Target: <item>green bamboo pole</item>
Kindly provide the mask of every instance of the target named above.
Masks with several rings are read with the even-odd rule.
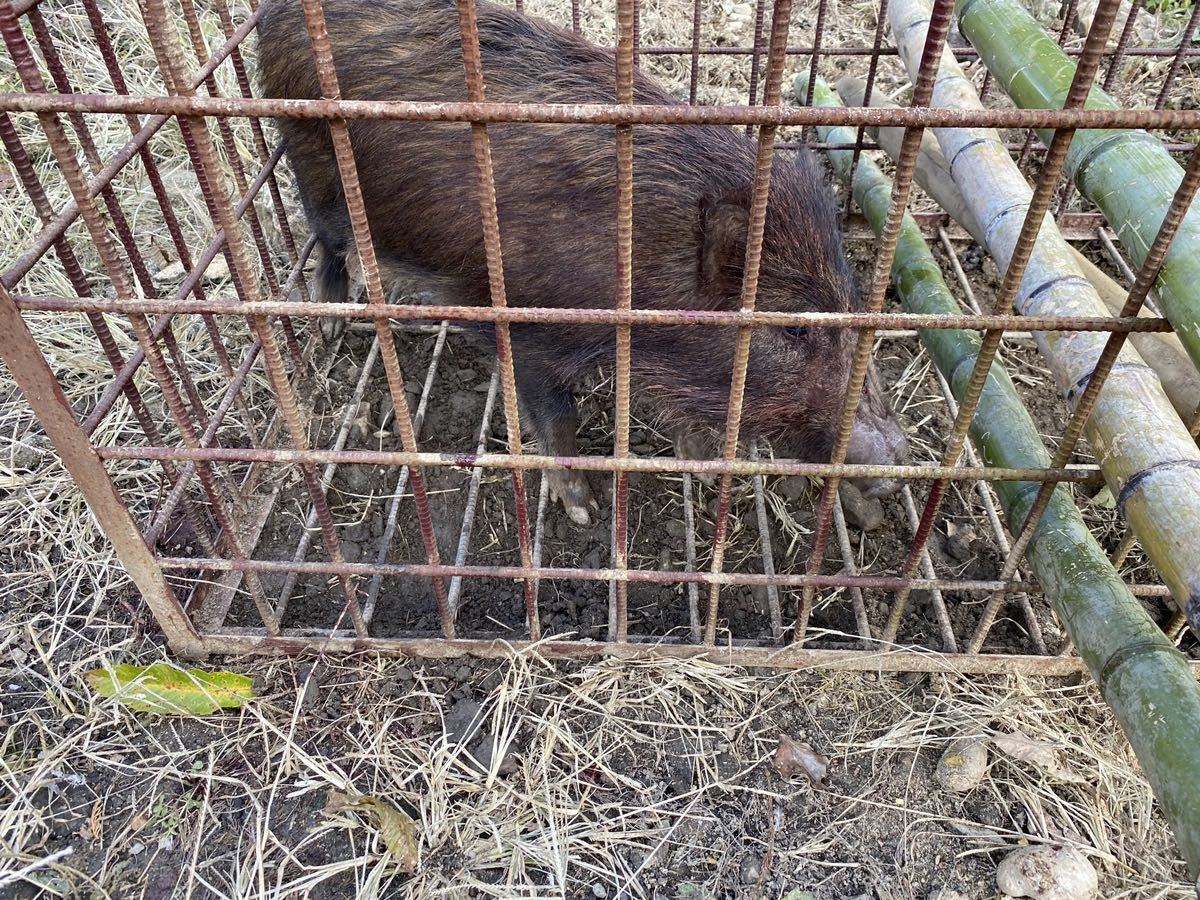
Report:
[[[1130,334],[1130,339],[1147,364],[1155,370],[1173,406],[1184,422],[1189,422],[1200,405],[1200,372],[1191,362],[1179,338],[1173,333],[1147,333]],[[915,171],[916,182],[982,246],[985,240],[952,178],[949,166],[932,132],[925,131]],[[1124,305],[1129,293],[1074,248],[1068,245],[1074,259],[1084,275],[1093,285],[1110,312],[1116,316]],[[898,157],[904,129],[897,127],[869,127],[868,132],[894,162]],[[836,81],[835,89],[844,104],[852,107],[861,106],[865,91],[865,80],[848,76]],[[871,98],[871,107],[896,108],[896,104],[881,98],[876,91]],[[1146,305],[1138,313],[1140,317],[1152,317],[1156,314]]]
[[[1028,548],[1028,562],[1122,726],[1157,795],[1194,875],[1200,867],[1200,754],[1200,689],[1185,659],[1148,617],[1141,604],[1132,596],[1090,532],[1065,487],[1057,488]],[[1003,366],[993,361],[970,432],[987,465],[1046,467],[1051,459]],[[908,312],[952,315],[962,312],[950,293],[913,217],[905,214],[892,269],[900,299]],[[975,331],[925,330],[919,336],[957,398],[962,396],[982,341]],[[882,231],[892,184],[866,156],[861,157],[854,177],[853,194],[877,235]],[[1038,488],[1034,483],[995,482],[1010,530],[1019,531]],[[851,151],[826,151],[834,170],[844,182],[849,176]],[[832,143],[854,142],[853,129],[820,126],[821,140]],[[826,84],[818,80],[813,94],[816,106],[838,104]]]
[[[1196,628],[1200,616],[1200,451],[1170,404],[1156,376],[1127,341],[1087,423],[1087,436],[1114,496],[1122,497],[1125,516],[1180,606]],[[946,158],[953,161],[952,175],[986,237],[988,249],[1002,270],[1007,267],[1033,193],[994,129],[936,128],[935,135]],[[1024,314],[1105,316],[1107,311],[1092,285],[1083,277],[1051,217],[1047,214],[1015,299],[1016,308]],[[1071,401],[1090,376],[1107,338],[1107,334],[1039,332],[1035,338],[1064,396]],[[928,7],[924,0],[893,0],[889,11],[901,58],[914,75],[927,31]],[[981,109],[977,93],[952,56],[944,53],[932,103],[939,107]]]
[[[1100,208],[1137,267],[1142,264],[1184,173],[1158,139],[1142,130],[1091,129],[1076,132],[1064,169],[1081,193]],[[958,0],[957,9],[961,30],[977,50],[1002,89],[1022,108],[1061,108],[1075,72],[1075,65],[1017,0]],[[1164,262],[1156,286],[1163,313],[1170,320],[1193,363],[1200,367],[1200,201],[1193,203]],[[1099,87],[1093,87],[1085,108],[1113,111],[1121,107]],[[1052,131],[1038,132],[1048,145]]]

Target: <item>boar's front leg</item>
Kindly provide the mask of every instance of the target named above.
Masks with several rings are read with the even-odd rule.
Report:
[[[576,403],[570,388],[540,366],[520,363],[522,355],[518,349],[515,353],[517,384],[528,427],[537,438],[544,454],[555,456],[577,456],[576,436],[579,421]],[[577,524],[585,527],[591,524],[589,508],[598,508],[584,474],[578,471],[548,470],[543,473],[548,480],[552,501],[561,502],[568,517]]]

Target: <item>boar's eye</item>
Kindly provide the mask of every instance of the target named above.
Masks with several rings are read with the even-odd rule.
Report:
[[[803,326],[794,326],[792,327],[786,327],[782,330],[790,337],[797,339],[803,339],[808,335],[809,329]]]

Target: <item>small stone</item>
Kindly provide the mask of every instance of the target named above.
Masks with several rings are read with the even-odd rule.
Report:
[[[299,670],[298,675],[298,683],[301,691],[300,702],[301,707],[305,709],[313,709],[318,703],[320,692],[320,679],[312,666]]]
[[[742,861],[740,869],[740,877],[743,884],[752,885],[757,884],[762,872],[762,863],[760,858],[753,854],[748,854]]]
[[[473,369],[467,368],[462,368],[457,371],[457,376],[460,382],[467,384],[473,384],[478,377],[477,373]]]
[[[840,494],[844,516],[848,524],[865,532],[869,532],[877,529],[884,523],[884,513],[882,502],[877,498],[865,498],[854,485],[848,482],[842,482],[840,489]]]
[[[675,794],[683,794],[692,787],[694,776],[694,768],[691,748],[686,740],[682,738],[675,738],[670,744],[668,750],[667,767],[669,778],[669,790]]]
[[[964,738],[956,741],[944,752],[938,763],[935,775],[939,784],[946,790],[958,793],[966,793],[978,786],[983,779],[987,766],[987,749],[984,743],[974,738]]]
[[[486,734],[478,739],[469,751],[471,755],[484,771],[490,772],[493,764],[496,747],[494,737]],[[503,756],[497,769],[499,775],[508,776],[516,773],[519,768],[517,761],[511,748]]]
[[[591,890],[592,895],[597,898],[603,898],[607,897],[608,893],[607,887],[603,883],[597,882],[592,885]]]
[[[162,284],[180,281],[184,277],[186,270],[181,262],[177,261],[165,266],[153,274],[152,278],[154,282]]]
[[[477,401],[470,391],[458,391],[450,398],[450,407],[461,414],[468,412],[476,407]]]
[[[728,781],[735,777],[740,771],[740,767],[737,759],[730,752],[721,752],[716,757],[715,763],[718,776],[721,781]]]
[[[397,681],[404,682],[411,682],[413,679],[413,675],[410,669],[403,667],[397,670],[394,676]]]
[[[976,538],[975,528],[971,524],[964,525],[951,521],[946,524],[947,536],[945,543],[946,552],[952,557],[960,561],[965,561],[973,555],[971,547]]]
[[[46,454],[42,449],[31,444],[16,443],[12,446],[11,455],[11,462],[14,470],[33,470],[37,468]]]
[[[927,895],[926,900],[968,900],[967,896],[956,890],[943,886],[932,891]]]
[[[795,476],[782,476],[775,485],[776,492],[790,501],[801,501],[807,497],[809,490],[809,482],[805,476],[799,475]]]
[[[365,494],[369,491],[373,468],[365,465],[347,465],[339,469],[339,474],[343,489],[351,493],[358,493]]]
[[[444,732],[451,743],[458,743],[467,737],[469,732],[477,725],[476,720],[481,718],[482,707],[472,699],[462,699],[455,703],[444,716]]]
[[[686,530],[684,523],[677,519],[670,519],[666,525],[666,530],[669,536],[680,539],[685,538]]]
[[[1038,900],[1091,900],[1098,895],[1098,876],[1089,860],[1072,847],[1054,848],[1048,844],[1021,848],[1012,852],[1000,863],[996,873],[997,886],[1004,893],[1013,897],[1034,898]]]
[[[348,563],[356,563],[360,561],[362,557],[362,550],[360,544],[352,542],[343,542],[341,547],[344,560]]]
[[[203,280],[210,283],[224,281],[230,279],[230,271],[228,261],[223,254],[215,257],[202,276]]]

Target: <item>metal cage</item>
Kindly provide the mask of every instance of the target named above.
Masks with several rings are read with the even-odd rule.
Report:
[[[895,54],[881,25],[859,45],[827,46],[827,0],[817,0],[813,25],[797,46],[790,0],[758,1],[751,47],[702,43],[703,2],[694,0],[691,46],[641,46],[637,0],[617,0],[617,95],[611,104],[566,105],[485,103],[473,0],[459,0],[468,103],[341,101],[321,0],[302,0],[325,100],[291,101],[255,97],[242,47],[258,23],[256,7],[236,16],[226,0],[210,0],[224,40],[210,50],[194,0],[139,0],[165,92],[156,96],[131,93],[100,0],[80,0],[112,90],[95,91],[65,64],[56,43],[54,0],[0,0],[0,27],[23,91],[0,95],[0,138],[43,227],[1,278],[0,352],[174,650],[181,654],[371,650],[431,656],[507,653],[536,641],[549,656],[698,654],[749,665],[1063,673],[1083,668],[1067,642],[1042,637],[1050,613],[1038,584],[1021,573],[1022,554],[1049,492],[1018,535],[1005,532],[989,485],[996,480],[1093,485],[1102,481],[1097,465],[1067,464],[1103,378],[1095,378],[1065,426],[1054,466],[1042,469],[985,468],[966,439],[979,392],[959,407],[941,380],[949,431],[941,464],[868,468],[844,463],[850,427],[874,341],[914,340],[915,328],[987,331],[992,353],[1011,332],[1167,330],[1162,318],[1023,318],[1006,309],[942,317],[883,311],[900,217],[908,203],[922,128],[972,126],[1030,130],[1012,152],[1042,162],[1029,218],[1032,238],[1058,191],[1066,142],[1044,147],[1031,128],[1198,129],[1200,110],[1164,108],[1183,63],[1197,54],[1194,13],[1177,48],[1130,48],[1128,27],[1115,48],[1090,41],[1081,52],[1076,86],[1063,110],[929,108],[936,65],[950,25],[952,0],[936,0],[912,104],[904,109],[785,106],[783,80],[787,60],[806,59],[812,77],[832,58],[866,59],[869,95],[880,59]],[[856,353],[833,459],[819,465],[738,452],[742,389],[754,327],[815,321],[814,314],[756,312],[754,279],[747,278],[739,312],[651,311],[632,307],[632,131],[642,124],[722,124],[756,130],[758,142],[747,271],[757,268],[773,156],[813,140],[813,125],[856,126],[855,163],[872,124],[907,128],[884,235],[877,246],[867,311],[822,316],[821,326],[857,329]],[[608,309],[527,309],[507,305],[488,131],[494,123],[579,123],[613,130],[618,164],[618,294]],[[346,123],[355,117],[460,123],[472,133],[492,303],[484,309],[389,302],[382,288]],[[736,330],[739,342],[721,457],[689,460],[631,450],[630,333],[649,323]],[[606,324],[617,331],[610,449],[564,460],[524,452],[509,337],[511,322]],[[280,150],[260,118],[324,118],[331,129],[367,294],[366,303],[318,306],[308,301],[304,270],[314,244],[288,200]],[[547,488],[539,474],[554,466],[611,475],[613,496],[608,557],[575,566],[547,565]],[[441,364],[470,320],[495,323],[498,365],[482,387],[471,439],[442,447],[421,432],[428,413],[447,401]],[[860,573],[837,495],[840,479],[864,475],[900,477],[910,544],[881,563],[884,574]],[[111,372],[91,409],[72,410],[38,341],[36,312],[82,314]],[[974,492],[996,560],[991,578],[967,578],[938,570],[926,544],[954,486]],[[790,474],[823,478],[804,571],[784,571],[767,506],[766,479]],[[1098,71],[1115,72],[1127,54],[1170,57],[1155,110],[1084,111],[1083,100]],[[676,565],[644,566],[631,559],[631,478],[655,479],[682,546]],[[174,290],[160,291],[147,263],[147,246],[111,186],[134,176],[154,198],[185,276]],[[208,242],[192,243],[177,221],[154,141],[171,122],[182,131],[188,172],[212,219]],[[372,520],[369,558],[343,552],[347,522],[328,497],[335,473],[347,466],[383,471],[389,488],[359,514]],[[591,631],[542,623],[538,597],[556,583],[597,584],[604,615]],[[689,106],[633,105],[633,67],[663,56],[687,61]],[[746,56],[752,65],[746,104],[696,106],[698,71],[713,56]],[[319,397],[341,352],[312,327],[318,316],[348,319],[358,351],[341,408]],[[381,425],[378,449],[346,449],[361,404],[381,368],[394,413],[395,433]],[[165,499],[153,510],[131,510],[107,469],[115,460],[158,467]],[[73,200],[54,208],[14,121],[33,113]],[[1095,212],[1066,212],[1060,202],[1056,218],[1068,239],[1101,241],[1132,283],[1135,279]],[[661,585],[652,602],[678,604],[677,626],[631,630],[630,593]],[[471,542],[485,493],[499,516],[512,516],[513,541],[486,556]],[[918,220],[947,252],[951,277],[970,298],[972,286],[953,249],[967,235],[935,212]],[[198,328],[224,377],[197,385],[179,332]],[[25,276],[56,258],[75,296],[22,293]],[[123,120],[131,136],[112,158],[100,158],[90,133],[100,120]],[[436,609],[438,630],[378,625],[386,607]],[[989,647],[988,633],[1006,604],[1015,611],[1023,647]],[[127,404],[138,431],[102,445],[95,437],[117,404]],[[937,626],[906,638],[905,605],[918,590]],[[722,601],[733,591],[750,592],[758,615],[732,628]],[[457,525],[449,528],[430,487],[457,478]],[[488,590],[504,598],[510,621],[484,615],[465,628],[461,611],[490,602]],[[232,290],[213,291],[203,273],[222,255],[228,261]],[[197,552],[176,554],[163,539],[186,520]],[[132,330],[138,347],[126,356],[118,346],[108,316]],[[744,525],[750,551],[730,565],[731,530]],[[846,201],[848,240],[875,240]],[[1166,587],[1139,579],[1130,589],[1143,598],[1169,598]],[[325,611],[310,622],[295,613],[300,592]],[[239,94],[223,97],[213,73],[230,69]],[[97,255],[101,274],[89,273],[79,261],[80,246]],[[495,453],[489,437],[497,405],[504,447]],[[709,507],[700,507],[698,480],[712,476]],[[1102,1],[1098,17],[1112,21],[1118,3]],[[969,621],[951,621],[957,603],[971,606]],[[825,559],[831,541],[841,555],[841,572]],[[696,524],[702,510],[712,513],[710,534]],[[580,0],[573,1],[571,27],[580,31]],[[1133,545],[1128,538],[1116,550],[1118,565]],[[1028,254],[1013,261],[1018,282]],[[1173,138],[1173,153],[1194,147]]]

